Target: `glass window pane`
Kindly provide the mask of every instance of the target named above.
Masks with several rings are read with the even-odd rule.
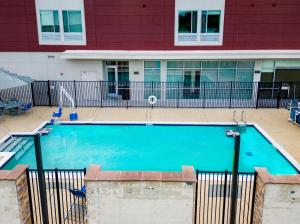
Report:
[[[207,17],[207,33],[219,33],[220,31],[220,13],[222,12],[218,11],[209,11]]]
[[[161,61],[145,61],[144,63],[144,67],[147,68],[160,68],[161,67],[160,62]]]
[[[69,26],[70,32],[82,32],[82,26],[81,11],[68,11],[69,17]]]
[[[182,61],[168,61],[167,63],[167,67],[168,69],[171,68],[183,68],[184,62]]]
[[[262,72],[261,75],[261,80],[259,81],[264,82],[273,82],[273,78],[274,74],[273,72]]]
[[[240,68],[254,68],[255,62],[256,61],[238,61],[237,67]]]
[[[59,11],[45,10],[41,10],[40,13],[41,31],[44,32],[59,32],[58,12]]]
[[[179,11],[178,29],[178,32],[181,33],[191,33],[192,29],[192,19],[191,21],[192,16],[192,12],[190,11]]]
[[[220,68],[236,68],[236,61],[220,61]]]
[[[237,80],[235,81],[240,82],[252,82],[253,80],[253,71],[254,73],[253,69],[238,69],[237,72]]]
[[[199,61],[185,61],[184,64],[184,68],[201,68],[201,62]]]
[[[156,69],[148,69],[144,71],[144,81],[147,82],[160,82],[160,70]]]
[[[226,82],[235,81],[236,71],[236,69],[220,69],[219,72],[219,80],[217,81]]]
[[[63,10],[62,12],[63,18],[64,33],[65,32],[70,32],[69,27],[69,26],[68,11]]]
[[[206,33],[206,29],[207,15],[207,11],[202,11],[201,24],[201,33]]]
[[[129,80],[129,69],[125,67],[118,67],[118,81],[121,82],[128,82]]]
[[[197,19],[198,15],[197,17],[198,12],[197,11],[193,11],[192,14],[192,33],[197,33]]]
[[[205,68],[218,68],[219,66],[219,62],[217,61],[203,61],[202,63],[202,67]]]
[[[117,63],[118,67],[129,67],[129,61],[118,61]]]
[[[167,82],[183,82],[183,70],[175,69],[168,69],[167,72]]]
[[[214,82],[218,81],[218,70],[216,69],[202,69],[201,78],[201,82]]]
[[[63,16],[64,32],[82,32],[82,26],[81,11],[68,10],[63,10]]]

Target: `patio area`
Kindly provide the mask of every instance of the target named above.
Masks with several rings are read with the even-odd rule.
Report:
[[[85,107],[77,109],[80,121],[153,121],[160,122],[164,121],[171,122],[231,122],[234,109],[165,109],[161,108],[157,109],[141,108],[90,108]],[[288,110],[285,109],[236,109],[238,119],[242,110],[245,110],[245,117],[248,122],[254,122],[258,124],[300,163],[300,128],[292,123],[288,122]],[[31,112],[17,116],[13,116],[5,115],[0,121],[0,139],[11,132],[21,132],[32,131],[38,127],[42,122],[50,120],[53,111],[56,110],[56,107],[34,107]],[[68,121],[68,117],[70,112],[68,107],[64,107],[62,121]]]

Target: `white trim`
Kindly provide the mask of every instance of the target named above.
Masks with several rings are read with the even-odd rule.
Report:
[[[92,60],[96,59],[107,60],[177,60],[211,60],[226,59],[230,60],[235,59],[241,60],[243,59],[247,60],[252,59],[300,59],[300,50],[199,50],[191,51],[193,50],[171,51],[142,51],[108,50],[67,50],[62,53],[61,58],[66,59],[81,59]]]

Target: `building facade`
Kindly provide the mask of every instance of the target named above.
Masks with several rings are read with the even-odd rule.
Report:
[[[37,80],[77,80],[90,81],[97,80],[110,81],[165,82],[182,82],[189,87],[198,85],[202,82],[233,81],[243,82],[264,81],[300,81],[300,8],[300,2],[296,0],[256,0],[250,1],[220,0],[76,0],[12,0],[0,2],[0,24],[1,30],[0,41],[0,67],[21,74],[30,76]]]

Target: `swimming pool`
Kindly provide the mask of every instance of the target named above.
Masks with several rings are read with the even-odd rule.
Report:
[[[231,128],[231,126],[225,125],[172,125],[158,124],[152,125],[136,124],[61,124],[59,125],[46,125],[53,130],[47,135],[41,136],[42,151],[44,168],[49,169],[57,168],[62,169],[80,169],[89,167],[92,164],[100,164],[103,170],[138,171],[181,171],[181,165],[193,166],[196,169],[208,171],[222,171],[226,170],[231,171],[232,167],[234,140],[225,135],[225,131]],[[265,167],[273,174],[294,174],[299,173],[294,167],[258,130],[255,126],[249,125],[247,129],[246,133],[241,134],[241,146],[239,172],[253,172],[253,167]],[[18,164],[29,164],[31,168],[36,168],[34,149],[33,144],[20,155],[15,156],[2,167],[2,169],[12,169]]]

